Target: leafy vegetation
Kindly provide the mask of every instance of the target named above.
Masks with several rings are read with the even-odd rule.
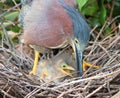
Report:
[[[111,18],[116,16],[119,15],[120,15],[120,10],[119,12],[120,6],[120,1],[118,0],[77,0],[78,4],[79,11],[85,15],[90,17],[89,22],[90,20],[90,23],[94,25],[98,24],[102,26],[105,22],[107,19],[107,18]],[[109,21],[111,21],[110,19]]]

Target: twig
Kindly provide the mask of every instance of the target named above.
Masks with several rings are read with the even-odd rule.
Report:
[[[86,96],[85,98],[89,98],[101,89],[107,84],[105,83],[102,85],[91,93]]]
[[[0,19],[1,18],[9,12],[13,10],[22,4],[20,3],[15,6],[9,9],[5,12],[0,15]]]
[[[15,6],[17,6],[17,4],[15,0],[11,0],[14,2]],[[17,7],[20,12],[20,10],[19,5],[18,7]]]
[[[3,90],[0,90],[0,92],[4,94],[6,96],[10,98],[16,98],[12,96]]]
[[[120,15],[119,15],[114,18],[109,22],[108,21],[108,26],[107,24],[106,28],[110,26],[113,22],[119,18],[120,18]]]
[[[9,37],[4,25],[3,24],[2,22],[1,24],[2,28],[6,39],[7,41],[8,46],[9,44],[10,51],[14,45],[12,41]]]
[[[106,74],[102,75],[98,75],[91,77],[87,78],[74,81],[68,82],[70,83],[65,83],[55,87],[52,89],[58,89],[58,88],[70,85],[74,85],[73,84],[87,81],[95,79],[99,79],[107,77],[118,74],[120,73],[120,69],[118,70],[117,71]]]
[[[99,33],[96,38],[94,42],[95,43],[96,43],[99,37],[103,31],[106,25],[107,21],[105,21],[105,22]],[[92,48],[88,55],[90,55],[94,50],[95,44],[93,44]]]
[[[113,0],[112,3],[112,5],[110,13],[109,20],[113,19],[112,18],[113,11],[115,3],[115,0]]]

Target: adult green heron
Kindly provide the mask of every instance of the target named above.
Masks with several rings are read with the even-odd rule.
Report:
[[[88,43],[90,34],[90,29],[88,25],[82,16],[74,7],[76,4],[75,0],[63,0],[65,1],[59,0],[22,0],[23,7],[20,15],[20,19],[23,27],[24,32],[23,37],[23,42],[27,44],[29,44],[33,46],[35,50],[35,59],[33,68],[31,73],[29,74],[36,74],[37,67],[38,63],[39,52],[44,53],[49,53],[50,50],[53,49],[63,48],[67,46],[67,45],[71,45],[76,55],[77,67],[80,77],[81,76],[83,72],[82,59],[82,54],[87,43]]]

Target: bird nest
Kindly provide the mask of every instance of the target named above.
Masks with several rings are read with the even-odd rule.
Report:
[[[6,40],[2,39],[2,44],[0,48],[0,97],[13,98],[17,97],[18,98],[23,98],[21,97],[30,98],[38,97],[57,98],[91,98],[89,97],[94,98],[92,97],[99,98],[107,98],[113,95],[119,91],[120,87],[120,36],[116,33],[116,30],[113,30],[114,33],[111,36],[111,33],[107,35],[107,36],[103,34],[104,30],[103,31],[103,27],[100,32],[95,32],[91,34],[92,39],[84,52],[84,59],[94,65],[100,65],[100,69],[94,69],[90,67],[83,75],[82,77],[76,77],[69,79],[64,79],[66,80],[60,82],[54,83],[54,81],[48,81],[46,82],[42,80],[36,81],[31,78],[28,75],[28,71],[26,70],[30,70],[33,63],[33,61],[28,54],[29,52],[29,55],[33,54],[30,50],[27,54],[20,51],[17,51],[20,49],[14,48],[13,48],[10,40]]]

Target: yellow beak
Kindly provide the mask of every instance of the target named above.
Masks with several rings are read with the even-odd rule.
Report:
[[[60,68],[60,71],[66,75],[73,77],[72,76],[71,71],[72,71],[76,70],[72,67],[68,65],[64,68]]]

